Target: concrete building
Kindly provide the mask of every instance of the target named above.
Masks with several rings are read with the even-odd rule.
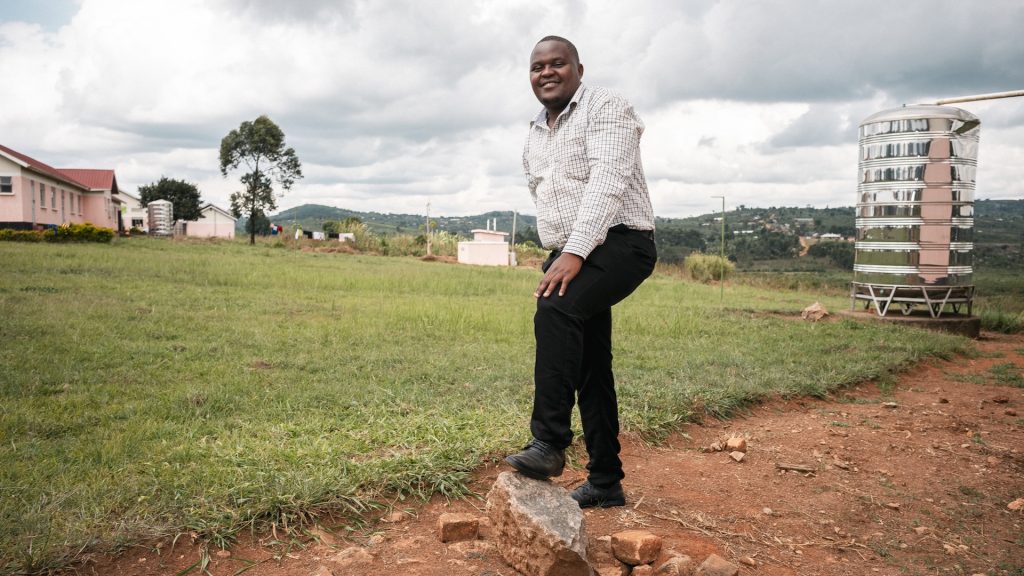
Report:
[[[113,170],[58,169],[0,144],[0,228],[31,229],[42,226],[89,222],[97,226],[106,227],[118,230],[117,207],[120,201],[117,197],[117,185]]]
[[[236,219],[228,212],[212,204],[208,203],[201,208],[201,217],[196,221],[184,222],[184,234],[190,237],[200,237],[235,238],[235,231]]]
[[[467,264],[499,266],[510,266],[510,250],[509,243],[504,239],[509,233],[483,229],[475,229],[471,231],[474,237],[472,241],[458,242],[458,262]]]

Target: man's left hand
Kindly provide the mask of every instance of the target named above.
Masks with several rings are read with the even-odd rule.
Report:
[[[557,286],[559,296],[564,296],[569,284],[579,272],[582,266],[583,260],[580,256],[571,253],[563,252],[549,267],[533,295],[537,297],[549,297]]]

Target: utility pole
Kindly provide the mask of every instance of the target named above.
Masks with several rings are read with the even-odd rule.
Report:
[[[725,195],[721,196],[712,196],[712,198],[721,198],[722,202],[721,217],[721,234],[720,255],[721,259],[720,266],[720,302],[724,304],[724,286],[725,264]]]
[[[426,207],[426,254],[428,257],[432,255],[431,237],[430,216],[430,212],[431,204],[428,200]]]

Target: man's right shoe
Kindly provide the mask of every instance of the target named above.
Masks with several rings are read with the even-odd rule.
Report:
[[[565,464],[564,451],[555,448],[547,443],[534,439],[519,453],[506,457],[505,461],[523,475],[535,479],[542,480],[561,475]]]
[[[620,482],[616,482],[612,487],[603,488],[595,486],[588,481],[578,487],[571,493],[571,497],[583,508],[598,507],[605,508],[625,505],[625,496]]]

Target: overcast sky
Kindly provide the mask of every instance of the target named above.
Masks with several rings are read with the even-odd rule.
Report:
[[[537,39],[553,33],[571,38],[580,50],[585,83],[610,87],[630,99],[647,126],[641,149],[656,213],[667,218],[717,211],[723,194],[730,209],[736,206],[847,206],[855,204],[858,123],[874,111],[953,96],[1024,89],[1024,3],[1019,0],[953,1],[931,0],[620,1],[426,0],[0,0],[0,143],[57,167],[114,168],[121,188],[130,192],[163,176],[196,182],[205,200],[226,207],[238,177],[222,178],[218,169],[219,140],[242,122],[266,114],[277,123],[302,162],[305,177],[278,201],[281,209],[312,202],[363,211],[424,213],[429,200],[433,214],[461,215],[501,209],[535,213],[521,171],[521,148],[530,121],[540,108],[528,84],[528,56]],[[978,198],[1024,198],[1024,97],[959,105],[982,119]]]

